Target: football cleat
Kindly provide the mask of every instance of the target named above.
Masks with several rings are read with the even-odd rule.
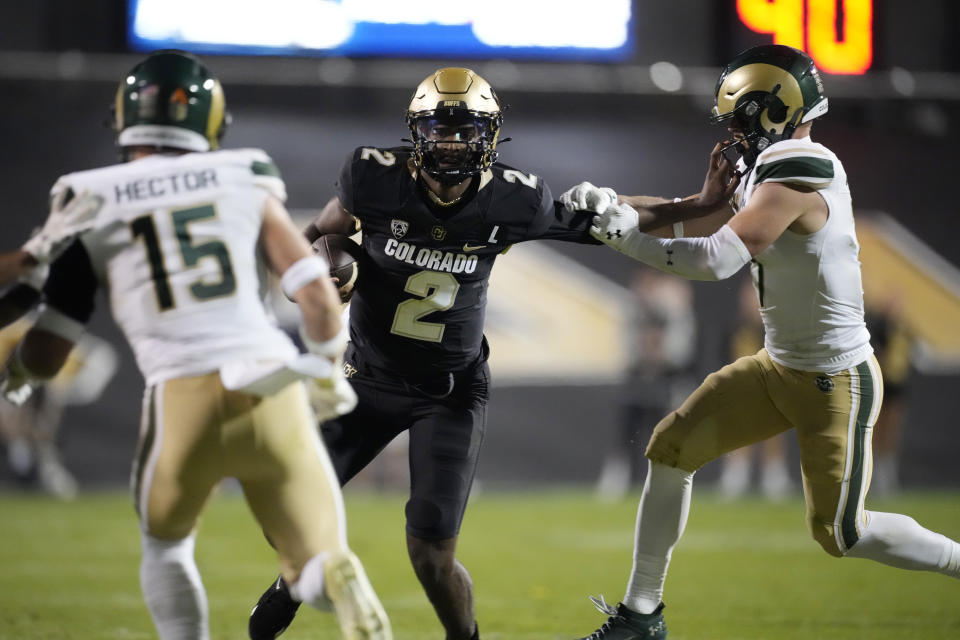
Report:
[[[608,620],[598,629],[591,634],[577,640],[661,640],[667,638],[667,629],[662,612],[665,606],[662,602],[651,614],[643,614],[634,612],[621,603],[614,607],[604,601],[602,594],[599,599],[590,596],[591,600],[599,611],[608,615]]]
[[[366,575],[358,558],[350,551],[338,551],[331,554],[324,567],[325,591],[332,603],[345,640],[393,640],[393,635],[388,618]]]
[[[251,612],[248,625],[248,632],[250,640],[273,640],[282,634],[292,622],[301,603],[293,600],[281,575],[262,595]]]

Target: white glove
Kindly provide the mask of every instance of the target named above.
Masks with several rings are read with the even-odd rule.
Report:
[[[62,207],[55,204],[42,229],[27,241],[22,248],[29,253],[41,264],[52,262],[69,246],[76,237],[92,228],[97,214],[105,202],[102,196],[85,191],[74,197]]]
[[[15,406],[22,406],[31,396],[35,387],[38,383],[22,365],[18,357],[15,353],[8,361],[0,375],[0,396]]]
[[[625,253],[631,237],[639,232],[638,228],[639,216],[636,210],[626,203],[618,204],[614,203],[601,214],[594,216],[590,232],[593,237],[621,253]]]
[[[580,211],[590,211],[600,214],[604,212],[609,205],[617,203],[618,196],[613,189],[604,187],[597,187],[588,182],[583,182],[560,195],[560,200],[566,209],[571,212]]]
[[[342,364],[338,362],[334,368],[331,378],[313,378],[314,385],[310,385],[310,395],[318,421],[322,422],[349,413],[354,410],[358,402],[358,397],[343,372]]]

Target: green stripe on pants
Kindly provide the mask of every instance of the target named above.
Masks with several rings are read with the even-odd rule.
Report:
[[[856,366],[857,388],[859,395],[859,406],[853,436],[853,456],[848,495],[842,521],[842,533],[845,549],[851,548],[859,539],[857,528],[857,512],[860,501],[866,460],[866,434],[869,418],[873,407],[875,392],[875,382],[867,360]]]

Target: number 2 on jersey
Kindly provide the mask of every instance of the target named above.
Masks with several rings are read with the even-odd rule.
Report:
[[[422,297],[418,299],[407,300],[398,304],[391,329],[391,333],[410,338],[431,342],[441,342],[445,328],[444,324],[420,321],[420,318],[437,311],[442,311],[452,307],[460,286],[456,279],[449,273],[430,271],[421,271],[409,277],[405,286],[405,291]]]
[[[181,256],[186,267],[195,267],[202,258],[211,257],[217,260],[220,268],[220,279],[212,283],[199,279],[190,284],[189,291],[198,300],[205,300],[232,294],[236,289],[236,281],[226,245],[217,239],[195,245],[189,232],[188,225],[192,222],[216,217],[216,210],[211,204],[199,207],[174,211],[170,213]],[[131,221],[131,230],[134,238],[143,237],[159,310],[166,311],[176,306],[169,280],[169,274],[164,264],[159,235],[152,214],[147,214]]]

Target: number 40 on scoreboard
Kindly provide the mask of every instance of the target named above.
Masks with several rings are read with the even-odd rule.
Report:
[[[838,74],[862,74],[870,68],[873,56],[873,0],[737,0],[737,8],[740,19],[748,28],[761,33],[773,33],[775,44],[787,45],[806,51],[814,60],[821,71]]]

